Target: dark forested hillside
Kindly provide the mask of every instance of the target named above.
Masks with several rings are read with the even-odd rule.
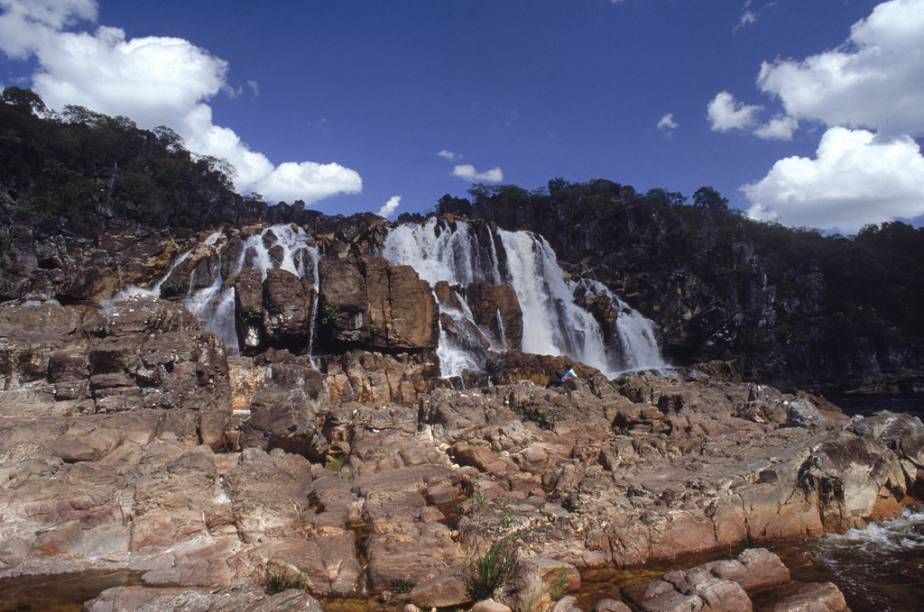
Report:
[[[544,235],[572,273],[592,275],[621,291],[625,298],[661,325],[668,354],[678,362],[737,358],[749,377],[786,384],[844,388],[890,380],[908,390],[919,384],[924,356],[924,229],[897,222],[864,228],[856,237],[826,236],[814,229],[795,229],[747,220],[711,188],[700,189],[689,201],[681,195],[657,189],[640,195],[631,188],[602,179],[574,185],[559,179],[550,181],[548,188],[530,192],[514,186],[473,189],[471,200],[444,196],[436,211],[483,218],[508,229],[527,229]]]
[[[95,224],[99,218],[117,218],[158,226],[200,227],[227,217],[230,211],[240,207],[240,197],[234,193],[220,160],[195,157],[184,148],[179,137],[167,127],[149,131],[139,129],[126,117],[108,117],[80,107],[67,107],[61,115],[47,112],[42,101],[32,91],[8,87],[3,93],[0,108],[0,183],[7,206],[14,203],[18,211],[40,221],[63,217]]]

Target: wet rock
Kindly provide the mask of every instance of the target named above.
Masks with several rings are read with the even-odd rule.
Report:
[[[507,350],[519,350],[522,340],[523,330],[522,311],[513,287],[509,285],[496,285],[488,283],[472,283],[466,289],[466,299],[476,323],[484,329],[490,330],[495,340],[500,343],[501,339],[505,339]]]
[[[879,443],[873,435],[861,437],[845,432],[841,432],[816,447],[803,464],[800,473],[800,485],[807,491],[818,496],[818,503],[822,521],[827,529],[838,530],[863,525],[863,519],[872,515],[881,496],[888,497],[896,490],[900,496],[907,490],[908,482],[899,457]]]
[[[845,612],[849,609],[842,593],[832,582],[825,583],[803,583],[794,585],[794,592],[771,604],[766,608],[767,612]]]

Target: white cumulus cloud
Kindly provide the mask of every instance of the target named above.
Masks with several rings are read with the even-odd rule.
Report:
[[[771,140],[779,140],[788,141],[792,140],[793,134],[798,128],[798,121],[792,117],[777,115],[763,125],[754,130],[754,134],[762,139]]]
[[[725,90],[715,96],[707,106],[707,115],[713,131],[724,132],[752,128],[757,122],[757,114],[761,111],[761,106],[747,105],[736,101],[733,95]]]
[[[882,133],[924,135],[924,0],[891,0],[877,5],[869,16],[853,25],[848,41],[837,48],[798,60],[788,59],[762,63],[757,83],[761,90],[780,99],[788,115],[798,119],[812,119],[826,124],[875,129]]]
[[[454,166],[452,175],[472,182],[487,183],[500,183],[504,178],[502,169],[499,166],[483,172],[478,172],[474,166],[469,164],[463,164]]]
[[[657,124],[657,129],[665,131],[670,131],[674,130],[680,126],[675,120],[672,113],[667,113],[661,117]]]
[[[385,218],[389,218],[393,214],[400,204],[401,196],[396,195],[389,198],[383,206],[378,210],[377,215]]]
[[[766,176],[757,182],[741,188],[752,205],[748,212],[749,217],[760,220],[776,220],[787,225],[829,228],[852,233],[866,224],[901,218],[911,218],[924,214],[924,158],[917,143],[908,136],[882,138],[868,131],[836,127],[830,129],[823,135],[814,159],[795,156],[777,161]]]
[[[461,157],[455,153],[448,150],[444,149],[439,151],[436,155],[439,157],[446,159],[450,161],[455,161]]]
[[[239,191],[258,191],[271,200],[302,199],[309,203],[340,193],[359,193],[363,186],[358,172],[335,163],[287,162],[275,166],[266,156],[249,148],[232,129],[214,124],[208,100],[222,91],[238,91],[227,83],[228,63],[184,39],[172,37],[150,37],[128,38],[122,29],[102,26],[94,32],[61,30],[66,26],[96,18],[97,7],[93,0],[0,0],[0,50],[11,58],[26,59],[35,56],[38,66],[32,78],[32,86],[50,107],[59,109],[70,104],[83,106],[106,114],[127,116],[146,129],[165,124],[174,128],[184,139],[190,152],[224,158],[235,168],[234,183]]]

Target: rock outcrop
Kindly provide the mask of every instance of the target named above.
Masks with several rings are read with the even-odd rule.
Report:
[[[201,421],[203,439],[214,445],[222,444],[230,388],[224,347],[213,335],[203,332],[197,319],[181,305],[153,298],[133,297],[98,311],[62,306],[54,301],[19,305],[8,303],[0,306],[0,373],[4,377],[0,396],[0,414],[13,417],[24,416],[96,414],[148,409],[194,408]]]
[[[409,351],[435,349],[438,340],[437,307],[428,284],[409,266],[393,266],[377,256],[358,258],[326,258],[321,261],[320,324],[321,333],[332,348],[368,348],[390,351]]]
[[[521,344],[523,333],[523,320],[522,311],[515,292],[510,285],[496,285],[488,283],[472,283],[467,287],[465,296],[476,323],[484,329],[490,330],[498,343],[505,345],[508,350],[518,351]]]
[[[776,589],[776,600],[768,609],[776,611],[821,610],[832,612],[844,612],[848,610],[843,594],[831,583],[812,583],[790,582],[790,572],[777,556],[764,549],[746,549],[737,559],[712,562],[686,570],[678,570],[667,573],[655,581],[630,583],[621,590],[637,608],[646,612],[665,612],[679,610],[745,612],[755,609],[749,594],[762,591],[765,598],[767,589]]]

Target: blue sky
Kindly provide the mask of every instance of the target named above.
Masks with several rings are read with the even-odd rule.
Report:
[[[852,0],[623,0],[335,0],[269,3],[165,0],[124,2],[70,0],[74,13],[57,20],[40,17],[55,31],[92,33],[100,24],[123,29],[125,41],[150,37],[179,38],[228,63],[219,92],[200,96],[211,107],[213,125],[230,127],[247,146],[277,164],[287,160],[333,162],[361,176],[362,188],[318,198],[313,207],[328,213],[376,210],[391,196],[402,196],[398,212],[429,210],[443,193],[464,194],[471,183],[452,174],[455,165],[471,164],[479,172],[502,168],[503,182],[535,187],[558,175],[575,181],[602,176],[643,190],[658,186],[689,194],[701,185],[713,185],[743,210],[755,204],[739,188],[767,177],[775,162],[792,155],[812,159],[826,130],[840,125],[827,110],[784,109],[784,96],[760,90],[756,82],[762,61],[808,58],[845,44],[854,24],[870,15],[879,2]],[[0,83],[28,83],[36,71],[56,74],[51,51],[17,52],[8,45],[0,60]],[[731,92],[737,105],[760,105],[748,127],[716,131],[706,107],[720,91]],[[778,113],[800,119],[791,140],[763,139],[752,133]],[[845,128],[883,132],[882,121],[849,119]],[[760,192],[761,201],[780,202],[778,180]],[[912,127],[886,137],[911,139],[920,137],[912,117]],[[92,94],[75,102],[101,100],[104,112],[122,108]],[[677,128],[660,130],[657,123],[669,112]],[[915,11],[924,8],[919,0],[893,0]],[[904,213],[921,212],[911,204],[883,211]],[[460,156],[454,161],[435,155],[442,149]],[[903,202],[913,198],[923,193],[899,194]],[[840,226],[848,229],[854,218],[845,217]],[[902,158],[917,163],[912,150]]]

